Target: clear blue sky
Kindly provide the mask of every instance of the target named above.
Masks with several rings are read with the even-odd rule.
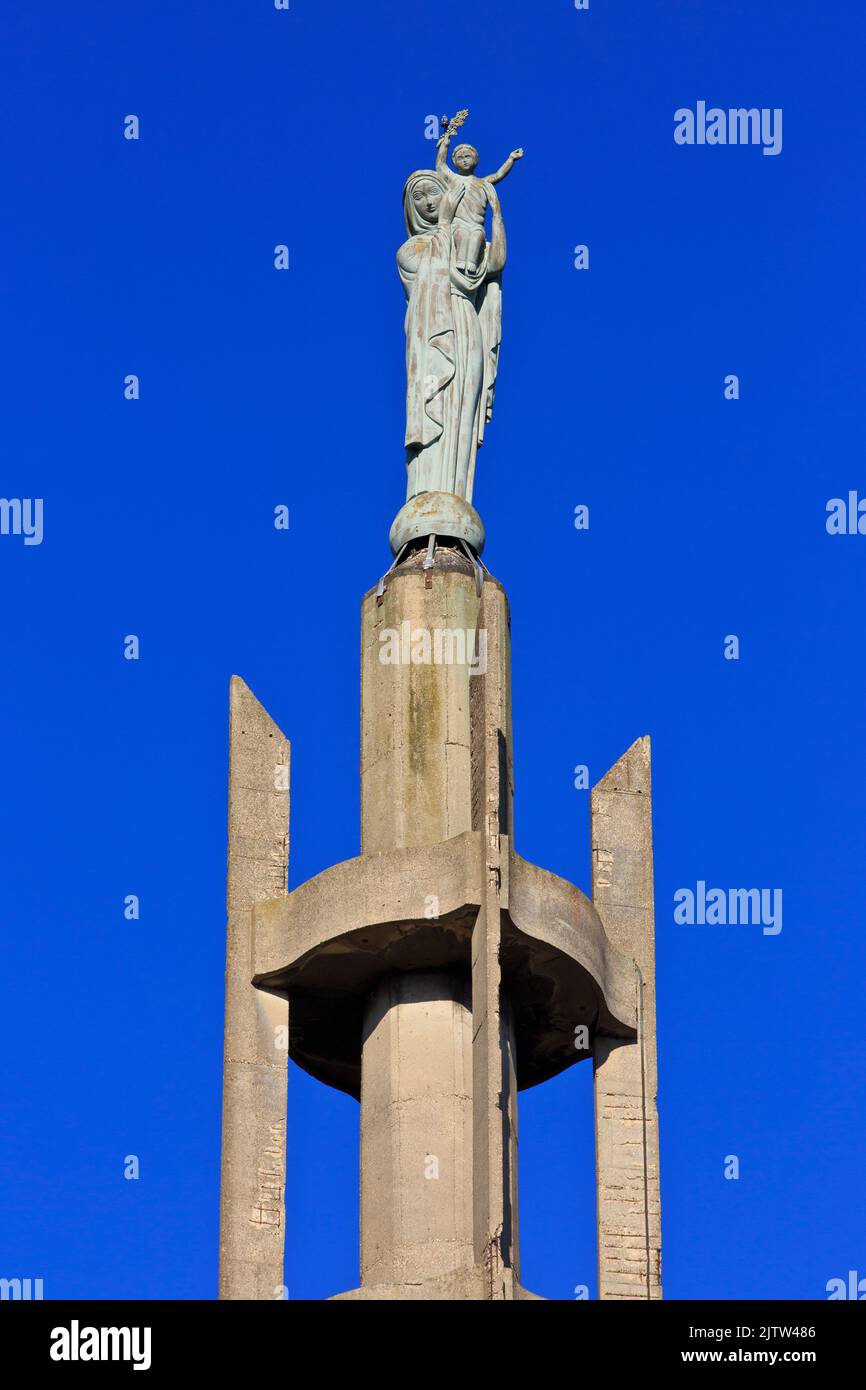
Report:
[[[513,605],[517,850],[589,889],[588,794],[572,786],[576,763],[597,780],[638,734],[653,735],[664,1282],[668,1297],[823,1297],[827,1280],[866,1266],[862,1180],[864,1100],[864,537],[827,536],[826,500],[866,486],[864,463],[864,18],[860,4],[762,0],[497,4],[293,0],[285,13],[268,1],[6,5],[2,85],[8,354],[2,375],[3,497],[44,498],[44,543],[1,535],[3,1045],[0,1275],[44,1277],[46,1297],[215,1297],[221,1092],[228,679],[241,673],[293,742],[291,885],[358,851],[359,601],[388,563],[387,530],[404,496],[402,293],[395,270],[404,177],[433,158],[425,116],[470,107],[469,137],[492,168],[517,144],[527,156],[501,188],[509,245],[500,385],[475,492],[490,537],[486,558]],[[552,1299],[595,1281],[591,1076],[587,1064],[520,1098],[522,1282]],[[357,1105],[291,1069],[287,1280],[292,1298],[320,1297],[357,1284]],[[673,111],[697,104],[783,108],[784,150],[675,145]],[[673,894],[696,884],[783,889],[783,931],[675,924]],[[141,140],[123,139],[123,116],[140,116]],[[590,245],[590,271],[573,269],[575,244]],[[125,895],[140,895],[141,920],[124,921]],[[290,246],[291,270],[273,269],[275,244]],[[140,635],[141,660],[123,660],[127,633]],[[141,400],[123,399],[126,374],[140,375]],[[725,635],[740,636],[740,661],[723,659]],[[573,529],[576,504],[590,506],[590,531]],[[726,374],[740,375],[741,399],[724,400]],[[287,534],[271,524],[278,503],[292,511]],[[739,1181],[722,1176],[727,1154],[740,1157]],[[139,1181],[122,1177],[129,1153],[140,1157]]]

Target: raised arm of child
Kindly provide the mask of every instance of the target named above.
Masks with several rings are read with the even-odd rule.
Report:
[[[436,172],[441,176],[447,180],[451,173],[447,163],[447,156],[451,135],[446,132],[439,140],[437,144],[437,152],[435,166]]]
[[[513,151],[499,169],[492,174],[484,177],[484,181],[493,184],[500,182],[513,168],[515,162],[523,157],[524,152],[522,147]]]

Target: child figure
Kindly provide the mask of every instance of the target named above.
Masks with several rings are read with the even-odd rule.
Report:
[[[447,167],[447,154],[452,132],[450,126],[437,145],[436,171],[450,187],[465,185],[465,192],[454,213],[452,228],[457,269],[473,276],[483,257],[485,242],[485,214],[492,197],[486,186],[496,184],[508,174],[516,161],[523,157],[523,149],[515,149],[498,170],[490,175],[481,177],[473,174],[478,162],[478,151],[469,144],[459,144],[452,154],[457,173]]]

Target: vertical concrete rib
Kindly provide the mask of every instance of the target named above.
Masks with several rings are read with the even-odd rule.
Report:
[[[502,997],[500,964],[503,857],[511,831],[512,782],[511,759],[510,662],[507,602],[501,587],[488,578],[483,587],[478,626],[486,634],[487,670],[472,681],[472,722],[473,828],[481,830],[482,900],[472,934],[474,1241],[475,1261],[486,1269],[488,1299],[499,1300],[513,1296],[517,1230],[516,1117],[513,1040],[507,1003]]]
[[[230,730],[225,1029],[223,1091],[219,1298],[273,1301],[283,1283],[285,1150],[288,1043],[288,1000],[252,987],[250,908],[254,903],[279,897],[287,892],[290,744],[242,680],[233,676],[230,688]]]
[[[638,739],[591,792],[591,819],[593,899],[612,944],[635,961],[635,984],[640,1035],[635,1043],[597,1037],[594,1044],[599,1294],[605,1300],[658,1299],[662,1297],[655,981],[650,739]]]

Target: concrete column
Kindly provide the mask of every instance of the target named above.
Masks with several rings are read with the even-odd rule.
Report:
[[[253,903],[284,896],[287,890],[290,744],[241,679],[233,676],[230,691],[230,735],[225,1027],[223,1090],[219,1293],[221,1299],[274,1300],[283,1283],[285,1147],[288,1046],[288,1004],[286,999],[252,987],[251,910]]]
[[[514,1036],[507,1001],[502,998],[499,954],[504,854],[508,853],[513,804],[508,603],[501,585],[486,575],[480,598],[473,569],[462,556],[441,549],[431,570],[422,570],[420,553],[389,575],[383,602],[367,594],[362,611],[362,848],[365,855],[400,847],[433,845],[469,830],[480,831],[484,897],[471,938],[471,1027],[464,1012],[447,1022],[440,1009],[456,1007],[456,998],[433,999],[404,1004],[395,998],[377,1023],[384,1001],[377,994],[368,1012],[362,1081],[362,1263],[364,1282],[387,1282],[404,1275],[386,1272],[395,1264],[432,1273],[435,1264],[412,1264],[425,1239],[439,1241],[436,1271],[457,1252],[467,1263],[484,1267],[488,1298],[512,1297],[517,1255],[517,1129]],[[446,1149],[447,1125],[443,1116],[454,1106],[454,1049],[472,1038],[471,1075],[465,1078],[459,1118],[452,1113],[451,1122],[462,1137],[466,1104],[471,1104],[471,1169],[463,1141],[464,1191],[471,1201],[469,1247],[465,1245],[465,1208],[446,1225],[441,1212],[433,1216],[431,1180],[413,1178],[420,1137],[402,1179],[423,1194],[416,1203],[416,1217],[401,1206],[392,1150],[402,1132],[400,1117],[391,1098],[397,1084],[391,1077],[399,1039],[404,1036],[407,1049],[419,1023],[403,1026],[402,1019],[425,1019],[421,1033],[442,1025],[437,1044],[424,1039],[417,1065],[431,1072],[429,1106],[442,1118],[441,1138],[428,1141]],[[388,1124],[373,1119],[377,1107],[392,1113]],[[435,1055],[442,1050],[448,1077],[440,1075]],[[445,1203],[448,1189],[440,1176],[437,1200]],[[436,883],[426,889],[435,918]],[[413,988],[412,979],[391,984],[390,989]],[[416,1084],[411,1068],[400,1084]],[[387,1172],[393,1175],[384,1186],[376,1175]],[[403,1042],[399,1042],[399,1069],[403,1074]],[[461,650],[477,659],[453,659]]]
[[[363,1032],[361,1115],[361,1272],[363,1284],[413,1284],[472,1265],[472,1137],[471,1082],[472,1021],[468,976],[444,971],[392,975],[381,982],[368,1001]]]
[[[591,792],[591,816],[593,899],[611,943],[634,961],[639,1036],[635,1043],[597,1036],[594,1045],[599,1286],[599,1298],[609,1300],[661,1299],[661,1246],[655,988],[650,739],[639,738]]]
[[[472,793],[470,691],[478,677],[471,675],[465,647],[467,632],[474,633],[478,625],[479,603],[469,561],[453,560],[440,550],[435,568],[425,573],[417,560],[392,573],[381,605],[373,592],[365,597],[362,610],[361,790],[363,854],[394,848],[434,844],[472,829]]]

